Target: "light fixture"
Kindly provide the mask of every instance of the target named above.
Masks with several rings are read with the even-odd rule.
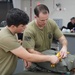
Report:
[[[65,11],[66,9],[67,8],[62,8],[61,3],[57,3],[56,6],[57,7],[56,10],[59,11]]]

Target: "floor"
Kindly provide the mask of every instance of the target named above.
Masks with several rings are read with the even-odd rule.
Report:
[[[24,72],[13,74],[16,75],[75,75],[75,74],[64,74],[52,73],[40,72],[34,72],[24,71]]]

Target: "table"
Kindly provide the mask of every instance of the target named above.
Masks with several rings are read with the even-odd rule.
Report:
[[[71,54],[75,54],[75,33],[63,33],[65,36],[68,42],[68,50]],[[61,45],[59,47],[61,50]]]

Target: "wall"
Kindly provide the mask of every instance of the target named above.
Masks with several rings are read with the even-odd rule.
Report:
[[[4,23],[7,12],[12,8],[13,8],[12,2],[8,1],[0,1],[0,28],[3,27],[4,27],[5,23]]]
[[[25,11],[29,16],[30,18],[30,0],[22,0],[21,7],[21,9]]]
[[[14,8],[17,8],[21,9],[21,0],[13,0],[13,4]]]
[[[47,5],[50,11],[50,16],[48,17],[55,19],[63,19],[63,25],[66,26],[68,22],[69,22],[71,17],[75,16],[75,9],[74,11],[75,5],[75,0],[32,0],[32,8],[31,6],[32,9],[30,13],[30,0],[19,0],[21,1],[20,5],[22,10],[26,11],[24,10],[26,10],[27,14],[31,17],[29,18],[34,19],[34,14],[33,10],[34,8],[37,4],[39,2]],[[64,8],[66,8],[66,10],[64,10],[60,11],[56,10],[56,3],[61,3],[62,10]],[[17,6],[18,3],[15,5]],[[14,0],[17,1],[18,2],[18,0]],[[31,15],[32,13],[32,16],[29,15]]]

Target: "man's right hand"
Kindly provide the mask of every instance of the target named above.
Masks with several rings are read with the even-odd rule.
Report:
[[[49,61],[53,64],[57,64],[59,62],[59,58],[55,55],[51,55],[51,61]]]
[[[32,64],[32,63],[24,60],[24,64],[26,69],[30,68]]]

